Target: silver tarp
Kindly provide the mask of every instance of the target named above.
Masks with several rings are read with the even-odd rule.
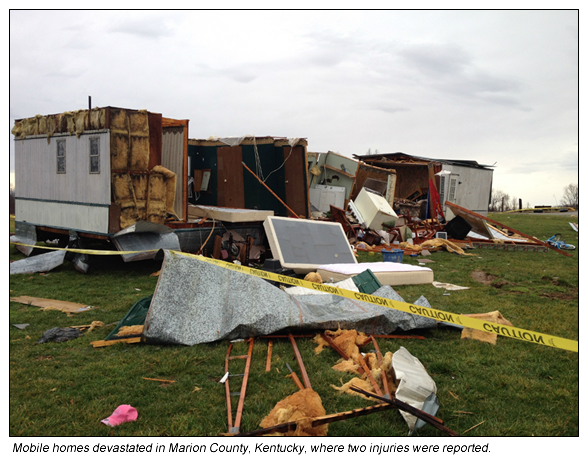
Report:
[[[280,331],[315,330],[338,329],[354,329],[372,334],[389,334],[396,330],[410,330],[420,328],[432,328],[437,325],[434,320],[372,304],[353,300],[330,294],[294,296],[290,295],[263,279],[220,267],[173,251],[165,250],[163,266],[145,323],[143,334],[148,342],[192,345],[226,339],[234,339],[271,334]],[[390,286],[383,286],[372,295],[405,302]],[[422,297],[414,304],[431,307],[426,299]]]

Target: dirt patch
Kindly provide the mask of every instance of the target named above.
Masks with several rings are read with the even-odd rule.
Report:
[[[471,278],[480,283],[488,285],[492,284],[492,282],[498,277],[485,273],[486,272],[480,270],[476,270],[471,272]]]
[[[486,285],[490,285],[498,289],[499,289],[506,285],[511,285],[515,284],[504,280],[501,280],[496,276],[488,274],[480,270],[475,270],[477,271],[472,271],[470,276],[476,281]]]
[[[571,289],[569,293],[549,292],[543,292],[539,294],[541,297],[548,298],[554,300],[578,300],[578,287]]]

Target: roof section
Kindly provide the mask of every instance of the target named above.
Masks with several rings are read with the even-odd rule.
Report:
[[[383,154],[357,155],[353,154],[354,158],[358,159],[364,162],[384,162],[387,166],[407,164],[425,164],[437,162],[438,163],[443,163],[481,169],[487,169],[492,170],[494,165],[482,165],[473,160],[435,159],[411,155],[400,152]]]
[[[205,146],[220,146],[227,145],[231,146],[242,145],[250,145],[273,144],[277,146],[307,146],[307,142],[306,138],[291,138],[283,137],[265,136],[261,137],[257,136],[245,135],[247,136],[223,137],[212,136],[207,139],[196,139],[192,138],[188,140],[188,145]]]

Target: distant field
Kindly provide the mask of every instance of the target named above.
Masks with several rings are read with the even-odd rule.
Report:
[[[9,433],[13,436],[215,436],[228,432],[224,386],[218,382],[224,373],[224,361],[228,345],[226,341],[190,347],[122,344],[95,350],[89,342],[104,339],[137,300],[153,293],[158,279],[149,275],[160,269],[159,261],[125,263],[118,256],[96,257],[88,275],[78,274],[69,262],[49,273],[10,276],[10,296],[24,295],[77,302],[97,308],[70,318],[60,311],[41,311],[31,306],[10,302],[9,319],[10,414]],[[484,436],[579,436],[579,354],[503,337],[494,345],[460,338],[460,330],[439,328],[415,333],[426,339],[380,340],[381,352],[395,351],[402,345],[421,361],[437,385],[440,408],[438,415],[449,428],[467,437]],[[579,236],[568,224],[579,219],[560,215],[503,213],[490,215],[496,220],[545,241],[555,233],[578,248],[568,258],[552,250],[546,253],[475,249],[468,257],[441,251],[430,255],[436,280],[471,288],[448,293],[431,285],[399,286],[395,288],[408,303],[424,295],[434,308],[454,313],[483,313],[497,310],[517,327],[575,340],[579,339]],[[280,339],[274,339],[271,372],[265,373],[268,339],[256,339],[241,431],[253,431],[279,400],[296,391],[285,363],[298,369],[290,343]],[[342,394],[332,388],[350,380],[352,375],[332,370],[340,357],[329,348],[316,356],[311,339],[300,339],[298,345],[312,383],[327,413],[341,412],[374,404],[359,397]],[[408,428],[398,411],[390,411],[330,424],[329,436],[406,436]],[[90,324],[97,320],[106,325],[68,342],[35,344],[49,328]],[[99,423],[121,404],[132,404],[139,412],[138,421],[111,428]],[[437,430],[427,425],[417,432],[418,436],[444,436]],[[381,254],[360,253],[360,261],[381,261]],[[9,260],[21,260],[23,256],[10,244]],[[237,343],[233,351],[237,354],[246,352],[245,343]],[[24,323],[30,325],[21,330],[12,325]],[[404,257],[406,263],[417,264],[414,258]],[[171,383],[152,381],[144,378],[175,381]]]

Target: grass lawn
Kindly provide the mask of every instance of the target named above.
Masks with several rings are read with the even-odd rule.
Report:
[[[224,373],[224,361],[228,345],[226,341],[189,347],[168,345],[120,344],[100,349],[93,348],[89,342],[104,339],[138,299],[153,294],[158,278],[149,276],[161,267],[156,261],[126,263],[118,256],[95,256],[89,275],[78,274],[69,262],[49,273],[10,276],[10,297],[24,295],[83,303],[97,308],[71,317],[63,313],[11,302],[9,314],[10,415],[8,432],[13,436],[215,436],[228,432],[224,386],[218,382]],[[494,345],[460,338],[459,330],[441,328],[417,332],[426,339],[380,339],[382,353],[404,347],[421,361],[437,385],[440,408],[438,415],[450,429],[466,436],[579,436],[579,354],[503,337]],[[424,295],[434,308],[454,313],[482,313],[499,310],[514,326],[574,340],[579,340],[579,246],[568,258],[554,251],[543,253],[475,249],[469,257],[439,251],[429,257],[436,281],[468,286],[470,290],[446,292],[431,285],[399,286],[394,289],[409,303]],[[257,339],[254,348],[241,431],[253,431],[278,401],[296,391],[285,363],[298,371],[292,347],[287,340],[273,339],[272,371],[265,373],[268,339]],[[316,356],[311,339],[298,339],[298,345],[311,381],[328,414],[367,406],[374,403],[336,391],[331,385],[340,386],[353,376],[332,370],[339,358],[330,348]],[[397,410],[388,411],[330,424],[329,436],[406,436],[408,428]],[[578,247],[579,237],[567,223],[578,218],[538,214],[493,214],[491,218],[544,240],[556,233]],[[106,325],[68,342],[35,344],[49,328],[89,324],[97,320]],[[120,404],[131,404],[139,413],[138,421],[111,428],[100,423]],[[415,434],[419,436],[444,436],[437,430],[427,425]],[[360,253],[360,261],[381,261],[381,254]],[[246,343],[235,343],[233,354],[247,353]],[[10,244],[10,261],[25,258]],[[494,278],[489,284],[476,281],[474,273]],[[239,360],[230,367],[242,373]],[[30,324],[21,331],[12,324]],[[414,258],[405,257],[405,263],[417,264]],[[170,380],[174,383],[147,380],[143,378]]]

